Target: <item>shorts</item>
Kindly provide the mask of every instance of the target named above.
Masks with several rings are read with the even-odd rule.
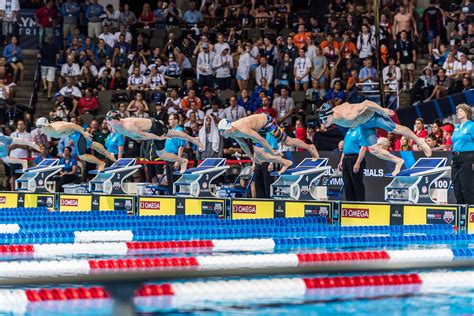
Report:
[[[259,132],[260,135],[264,135],[265,137],[265,134],[269,133],[274,137],[275,137],[279,144],[280,143],[285,142],[288,136],[287,135],[283,130],[281,127],[279,127],[274,118],[267,114],[267,122],[264,126]]]
[[[376,144],[377,141],[376,136],[376,128],[380,128],[385,130],[388,132],[392,132],[396,128],[396,124],[389,118],[383,116],[375,112],[371,119],[361,125],[361,130],[364,137],[369,145],[370,146]]]
[[[63,36],[66,40],[68,38],[70,34],[73,34],[75,27],[76,29],[76,24],[68,24],[64,23],[63,26]]]
[[[406,69],[411,71],[415,69],[415,67],[414,63],[402,64],[401,62],[400,67],[401,68],[399,69],[404,70]]]
[[[46,66],[41,66],[41,74],[42,78],[49,82],[54,82],[55,80],[56,67]]]
[[[239,80],[248,80],[249,78],[248,73],[247,76],[242,76],[241,74],[237,73],[236,74],[236,79]]]
[[[303,80],[296,80],[295,78],[295,83],[298,84],[302,85],[308,83],[309,83],[309,79]]]
[[[435,38],[440,36],[439,32],[435,30],[430,30],[432,29],[428,30],[427,35],[428,33],[428,43],[431,44],[432,44]]]
[[[152,125],[149,131],[147,132],[154,134],[158,136],[163,136],[167,134],[168,130],[164,123],[155,119],[151,119]],[[164,149],[165,145],[165,140],[154,140],[155,149],[156,151],[160,151]]]
[[[19,177],[20,174],[15,171],[19,170],[23,170],[23,166],[20,164],[12,164],[9,166],[10,172],[10,174],[6,176],[15,177]],[[6,171],[5,172],[6,174]]]

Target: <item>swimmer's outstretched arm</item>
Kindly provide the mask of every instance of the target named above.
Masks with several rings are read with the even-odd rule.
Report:
[[[78,132],[82,134],[83,136],[89,140],[92,140],[92,137],[80,126],[74,123],[66,122],[54,122],[48,125],[53,128],[54,131],[52,134],[56,133],[64,135],[69,135],[73,133],[74,132]],[[44,129],[45,133],[48,134],[48,129]]]
[[[198,137],[193,137],[183,132],[175,130],[168,130],[168,131],[166,134],[166,138],[175,138],[175,137],[183,139],[190,142],[203,149],[204,149],[204,146],[200,141]]]
[[[22,145],[27,146],[36,150],[36,151],[40,151],[38,144],[19,138],[12,137],[12,145]]]
[[[258,133],[251,129],[247,129],[243,130],[240,130],[240,133],[245,135],[252,140],[257,143],[259,143],[267,149],[271,155],[275,156],[279,156],[279,155],[262,136],[261,137]]]

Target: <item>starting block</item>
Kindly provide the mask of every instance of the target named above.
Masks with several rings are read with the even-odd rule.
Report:
[[[181,176],[173,185],[174,194],[183,196],[204,197],[216,197],[215,186],[213,183],[214,180],[226,172],[230,168],[226,164],[226,158],[208,158],[203,161],[195,168],[186,170]]]
[[[37,166],[29,168],[24,171],[22,176],[16,180],[15,185],[15,190],[17,191],[35,193],[55,193],[55,182],[49,180],[54,176],[59,173],[64,166],[59,164],[60,160],[58,159],[43,159]]]
[[[440,179],[449,177],[451,167],[446,167],[447,162],[447,158],[419,158],[411,168],[403,170],[397,175],[385,189],[385,200],[390,203],[412,203],[410,204],[424,203],[447,204],[448,196],[448,191],[450,186],[449,181],[440,181]]]
[[[319,179],[331,168],[328,164],[328,158],[321,158],[314,161],[312,158],[305,158],[299,165],[294,168],[286,170],[271,186],[270,194],[272,198],[282,199],[305,200],[327,200],[327,186],[319,185]],[[272,175],[278,175],[278,173],[272,173]]]
[[[90,181],[89,186],[89,193],[112,195],[121,194],[128,194],[127,190],[124,187],[124,181],[135,173],[139,169],[141,168],[141,165],[136,165],[136,159],[130,158],[123,158],[118,160],[111,166],[101,171],[91,171],[90,174],[97,174],[95,178]]]

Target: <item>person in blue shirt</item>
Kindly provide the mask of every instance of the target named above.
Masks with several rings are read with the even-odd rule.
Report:
[[[174,170],[180,167],[181,174],[186,170],[188,163],[188,159],[183,157],[184,151],[186,145],[186,141],[181,138],[168,138],[165,142],[165,152],[176,155],[179,159],[174,162],[169,161],[166,163],[167,177],[168,186],[171,193],[173,188],[172,186],[174,181],[173,176]],[[179,115],[175,113],[169,115],[168,122],[171,130],[185,132],[184,128],[179,125]]]
[[[61,9],[60,11],[63,18],[63,29],[64,47],[66,47],[67,41],[69,35],[73,34],[75,28],[76,28],[79,16],[80,11],[80,7],[77,3],[72,0],[67,0],[61,5]]]
[[[102,32],[102,17],[101,17],[104,13],[104,9],[102,5],[98,4],[98,0],[92,0],[92,3],[87,7],[86,14],[85,14],[88,20],[88,37],[93,38],[98,38],[99,36]]]
[[[5,57],[8,64],[12,67],[13,71],[13,81],[17,82],[18,78],[20,83],[24,80],[24,70],[22,50],[20,46],[18,46],[18,40],[16,36],[12,36],[9,44],[4,47],[3,53],[3,57]]]
[[[67,146],[64,151],[64,156],[60,160],[59,164],[64,166],[59,174],[59,179],[56,184],[56,190],[59,192],[64,192],[63,185],[73,183],[77,180],[77,160],[71,156],[72,151],[71,147]]]
[[[118,159],[122,158],[124,150],[125,141],[125,137],[123,135],[113,132],[111,132],[107,137],[106,141],[105,142],[105,147],[107,151],[114,155],[116,159]]]
[[[54,157],[49,153],[49,148],[44,145],[40,145],[39,148],[40,153],[38,156],[37,155],[33,161],[33,165],[35,166],[39,164],[42,160],[52,158]]]
[[[334,82],[333,87],[333,88],[329,90],[325,96],[326,100],[331,102],[334,106],[336,106],[343,103],[346,97],[344,90],[342,89],[342,85],[341,81],[338,80]]]
[[[196,9],[196,3],[192,1],[188,4],[189,9],[188,10],[184,12],[182,19],[189,25],[196,24],[202,22],[203,20],[202,14],[197,10]]]
[[[451,139],[453,144],[452,153],[451,178],[452,178],[454,192],[458,204],[467,204],[474,205],[474,123],[471,119],[472,115],[472,108],[466,104],[459,104],[456,108],[456,114],[460,123],[456,125]]]
[[[363,171],[366,165],[365,156],[368,144],[362,131],[361,125],[351,128],[346,133],[344,140],[343,152],[339,163],[338,168],[343,174],[344,188],[346,200],[351,201],[365,201],[365,187],[363,181]]]

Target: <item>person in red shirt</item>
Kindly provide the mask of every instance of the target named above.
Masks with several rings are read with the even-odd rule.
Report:
[[[92,89],[89,88],[85,90],[85,96],[84,96],[79,100],[78,107],[80,115],[88,113],[91,114],[96,114],[98,107],[98,103],[97,99],[92,93]]]
[[[276,118],[277,114],[275,109],[272,107],[271,106],[270,99],[266,96],[262,98],[262,107],[261,107],[256,110],[256,114],[263,113],[269,114],[271,117]]]
[[[425,129],[424,126],[424,120],[421,118],[417,118],[415,121],[415,128],[414,133],[418,138],[422,138],[424,139],[427,137],[428,133]],[[412,142],[412,146],[414,144],[413,140]]]
[[[311,37],[313,35],[309,32],[305,32],[305,27],[302,23],[298,28],[298,33],[295,35],[294,36],[293,41],[294,39],[294,44],[300,49],[306,46],[306,39],[307,37]]]
[[[451,138],[454,131],[454,126],[451,124],[448,123],[444,125],[441,128],[443,132],[443,137],[442,144],[446,151],[450,151],[452,147],[452,142]]]
[[[46,36],[53,36],[53,28],[55,24],[55,21],[58,15],[58,11],[53,5],[53,0],[47,0],[44,6],[40,8],[36,11],[35,19],[39,29],[38,31],[39,41],[40,46],[41,46]]]
[[[188,95],[182,99],[182,105],[183,109],[188,110],[190,107],[191,102],[196,102],[198,109],[201,109],[202,105],[202,102],[200,98],[196,96],[196,92],[193,88],[188,91]]]

